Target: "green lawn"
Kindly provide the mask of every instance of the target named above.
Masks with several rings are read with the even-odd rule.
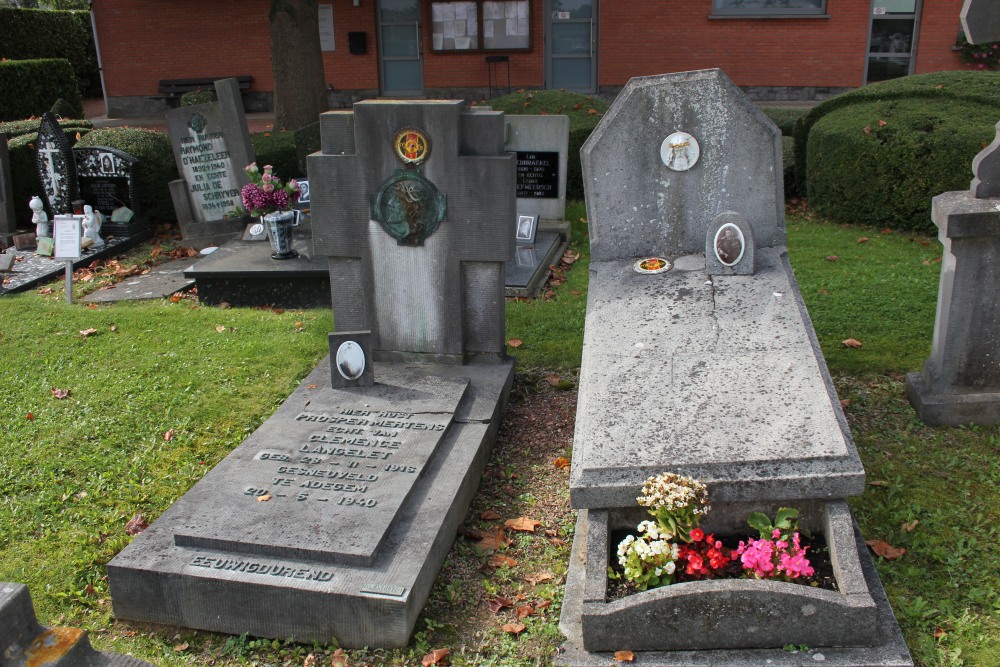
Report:
[[[85,627],[97,646],[139,655],[159,665],[230,664],[300,665],[311,651],[327,666],[334,647],[310,647],[114,621],[111,615],[105,565],[129,540],[123,524],[139,512],[152,521],[271,414],[302,377],[326,354],[330,312],[200,307],[190,299],[93,307],[66,304],[57,284],[49,296],[34,292],[0,297],[0,566],[0,580],[29,583],[42,623]],[[904,395],[903,373],[919,369],[930,350],[941,248],[935,239],[833,225],[799,215],[788,218],[790,258],[840,395],[851,402],[846,411],[871,484],[852,504],[865,536],[908,549],[897,561],[878,560],[878,568],[912,652],[921,665],[1000,665],[1000,550],[997,532],[1000,507],[1000,432],[997,428],[931,429],[917,420]],[[451,665],[547,665],[560,641],[556,625],[560,588],[553,586],[551,614],[531,620],[530,630],[516,640],[502,632],[483,635],[480,627],[462,620],[466,606],[502,589],[502,568],[477,591],[460,591],[439,580],[410,650],[349,652],[350,664],[416,664],[424,649],[452,646]],[[587,230],[582,203],[567,207],[578,259],[544,299],[508,302],[508,337],[523,341],[516,350],[522,394],[551,373],[574,379],[579,365],[587,286]],[[529,512],[548,503],[532,485],[531,472],[549,466],[543,453],[529,466],[518,455],[500,454],[490,465],[502,479],[488,479],[476,503],[490,502],[482,493],[511,493]],[[459,539],[445,568],[479,563]],[[525,541],[518,568],[534,564]],[[566,557],[565,545],[538,557]],[[859,350],[842,346],[849,337],[863,342]],[[68,390],[67,398],[55,398],[53,390]]]

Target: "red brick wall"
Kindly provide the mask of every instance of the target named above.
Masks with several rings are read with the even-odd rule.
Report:
[[[919,39],[916,56],[916,73],[973,68],[960,63],[956,52],[952,50],[959,32],[959,15],[964,0],[924,0],[922,13]]]

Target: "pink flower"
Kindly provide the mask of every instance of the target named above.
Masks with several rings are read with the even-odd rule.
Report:
[[[289,194],[284,190],[278,189],[273,192],[272,197],[272,201],[275,207],[276,207],[280,210],[286,209],[289,204]]]
[[[778,529],[776,528],[772,530],[772,537],[776,539],[780,537],[782,532]]]
[[[986,66],[982,63],[981,62],[978,66],[978,69],[984,69],[985,67]]]
[[[274,191],[275,187],[273,183],[269,182],[264,182],[264,183],[261,188],[265,193],[270,193]]]

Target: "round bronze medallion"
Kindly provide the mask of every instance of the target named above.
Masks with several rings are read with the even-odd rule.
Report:
[[[672,263],[667,259],[660,257],[652,257],[636,261],[633,267],[636,272],[644,274],[656,274],[668,271],[672,268]]]
[[[429,139],[423,131],[415,128],[408,128],[398,131],[394,138],[393,145],[395,154],[405,165],[416,166],[421,164],[429,157],[431,146]]]

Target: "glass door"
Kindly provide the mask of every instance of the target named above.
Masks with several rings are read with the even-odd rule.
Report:
[[[872,5],[869,43],[865,83],[875,82],[905,76],[912,73],[914,61],[919,22],[920,0],[873,0]]]
[[[384,96],[423,96],[422,55],[420,12],[420,0],[378,0],[378,42],[381,91]]]
[[[546,80],[548,89],[564,89],[577,92],[590,93],[597,92],[597,73],[596,60],[598,0],[547,0],[545,14]]]

